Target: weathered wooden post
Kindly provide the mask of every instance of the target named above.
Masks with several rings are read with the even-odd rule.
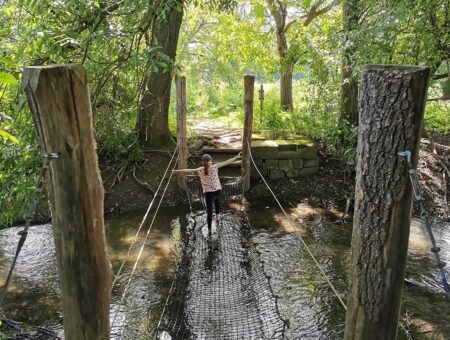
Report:
[[[104,193],[97,162],[96,148],[93,132],[91,107],[86,74],[84,68],[77,64],[25,67],[23,81],[43,155],[44,161],[49,160],[46,181],[50,202],[63,309],[65,338],[77,340],[81,339],[88,340],[109,339],[110,328],[109,323],[110,290],[111,284],[110,262],[107,258],[103,214],[103,199]]]
[[[385,340],[396,338],[397,327],[406,262],[412,205],[412,188],[408,178],[408,170],[407,161],[399,156],[399,152],[409,150],[413,156],[411,163],[412,168],[417,166],[421,130],[430,70],[423,67],[387,65],[370,65],[364,67],[360,105],[360,112],[354,222],[352,241],[352,270],[344,339]]]
[[[260,108],[260,125],[262,122],[262,116],[263,108],[264,96],[264,92],[263,83],[262,85],[261,83],[259,92]]]
[[[178,162],[178,169],[183,169],[187,168],[187,148],[186,123],[186,113],[187,109],[186,100],[186,77],[182,76],[183,77],[177,77],[176,86],[177,120],[177,142],[179,155]],[[185,175],[181,174],[177,174],[177,182],[179,187],[185,189],[185,183],[184,181]]]
[[[242,141],[242,155],[241,170],[241,174],[244,179],[245,185],[245,189],[247,192],[250,188],[250,171],[251,161],[249,153],[249,147],[251,146],[252,130],[253,114],[254,92],[254,76],[248,75],[244,75],[244,111],[245,115],[243,136]]]

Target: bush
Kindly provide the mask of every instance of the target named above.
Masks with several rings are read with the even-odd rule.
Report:
[[[432,101],[427,103],[425,111],[425,128],[428,133],[446,134],[450,133],[450,103],[443,101]]]
[[[39,157],[39,148],[35,139],[34,130],[30,121],[22,122],[22,125],[19,119],[15,125],[15,134],[19,141],[18,144],[5,141],[2,146],[2,151],[0,154],[0,205],[1,209],[0,220],[0,226],[4,226],[9,225],[18,220],[24,220],[30,210],[35,199],[39,199],[42,207],[47,207],[45,195],[36,192],[36,185],[41,164],[41,160]]]

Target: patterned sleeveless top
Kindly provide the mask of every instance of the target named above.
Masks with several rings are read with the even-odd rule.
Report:
[[[223,189],[222,188],[218,174],[218,169],[217,164],[212,164],[209,170],[209,174],[205,175],[204,171],[204,167],[199,168],[197,172],[200,179],[203,191],[204,192],[212,192]]]

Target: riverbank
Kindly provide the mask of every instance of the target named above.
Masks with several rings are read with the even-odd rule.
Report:
[[[161,185],[161,180],[167,171],[166,177],[170,177],[173,165],[168,166],[173,153],[162,151],[147,152],[140,161],[131,163],[124,161],[111,164],[101,159],[99,165],[105,189],[104,209],[106,218],[117,217],[122,214],[145,211],[160,186],[158,193],[159,199],[165,190],[164,198],[161,203],[161,207],[174,207],[187,203],[187,198],[185,192],[178,188],[174,176],[166,187],[166,180]],[[324,149],[319,147],[319,172],[313,175],[297,178],[267,179],[269,185],[283,203],[285,208],[291,208],[306,203],[311,206],[338,213],[345,219],[351,218],[353,206],[355,178],[355,165],[345,163],[335,158]],[[422,139],[418,169],[419,179],[425,195],[425,205],[432,218],[439,220],[445,220],[449,218],[450,183],[443,176],[444,167],[450,154],[450,144],[433,142],[428,139]],[[250,200],[272,196],[264,183],[259,177],[252,181],[252,188],[246,195]],[[51,221],[47,209],[40,208],[33,223],[45,223]],[[198,164],[201,153],[197,151],[190,159],[189,167],[194,167]],[[416,217],[420,217],[420,212],[415,206],[413,212]],[[208,139],[203,139],[200,144],[208,145]],[[16,224],[24,223],[18,220]]]

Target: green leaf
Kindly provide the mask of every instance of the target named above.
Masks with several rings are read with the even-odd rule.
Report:
[[[15,137],[7,132],[3,130],[0,130],[0,136],[2,136],[5,141],[9,140],[15,143],[15,144],[19,144],[19,140]]]
[[[12,75],[8,73],[2,72],[0,72],[0,83],[2,83],[8,85],[17,85],[17,81],[15,77]]]
[[[0,56],[0,63],[4,63],[2,64],[9,66],[13,65],[13,61],[10,59],[3,57]]]

